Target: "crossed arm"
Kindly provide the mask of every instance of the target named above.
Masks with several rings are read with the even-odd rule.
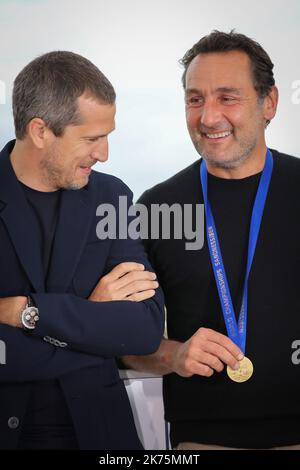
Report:
[[[162,333],[163,325],[162,313],[163,305],[162,295],[159,291],[155,274],[146,270],[141,263],[121,263],[101,278],[88,299],[83,299],[71,294],[32,294],[41,312],[42,319],[34,334],[25,335],[21,329],[20,314],[26,303],[26,296],[0,298],[0,337],[5,342],[7,350],[7,365],[0,368],[0,381],[42,380],[49,378],[55,378],[77,369],[101,364],[105,358],[120,355],[124,352],[146,354],[153,351],[158,347]],[[63,349],[50,345],[40,338],[46,335],[53,336],[68,343],[68,347]]]
[[[108,274],[101,278],[88,299],[94,302],[117,301],[123,300],[139,302],[149,299],[155,295],[155,290],[158,286],[155,273],[146,271],[143,264],[131,262],[122,263],[117,266]],[[0,324],[4,324],[15,327],[22,328],[21,317],[21,311],[25,308],[27,301],[27,296],[15,296],[13,297],[0,298]]]

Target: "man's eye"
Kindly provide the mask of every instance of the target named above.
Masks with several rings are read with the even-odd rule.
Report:
[[[222,101],[227,102],[235,102],[236,100],[236,98],[231,96],[224,96],[220,99],[222,99]]]
[[[187,104],[190,106],[198,106],[202,104],[203,102],[203,98],[199,97],[191,97],[187,99]]]

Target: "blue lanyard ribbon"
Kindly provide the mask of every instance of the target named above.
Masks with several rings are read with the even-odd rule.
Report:
[[[247,317],[248,281],[262,219],[266,199],[273,169],[273,156],[268,148],[263,172],[261,176],[252,212],[249,236],[248,249],[247,266],[243,294],[243,298],[239,318],[237,323],[232,301],[224,265],[214,220],[207,193],[207,167],[204,159],[200,167],[200,176],[204,200],[206,216],[206,228],[210,257],[216,282],[221,305],[228,336],[245,354]]]

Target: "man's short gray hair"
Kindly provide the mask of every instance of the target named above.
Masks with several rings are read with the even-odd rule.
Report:
[[[77,100],[82,94],[86,93],[101,103],[106,104],[114,104],[116,96],[112,84],[94,64],[87,59],[75,53],[66,51],[54,51],[40,56],[32,61],[19,73],[14,82],[13,95],[13,111],[16,137],[21,140],[25,137],[27,124],[34,118],[41,118],[56,136],[61,136],[66,126],[72,124],[76,124],[80,122],[77,106]]]

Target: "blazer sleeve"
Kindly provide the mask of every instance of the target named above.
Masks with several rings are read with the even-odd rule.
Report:
[[[158,349],[163,334],[164,322],[164,301],[162,291],[159,287],[155,295],[150,299],[141,302],[123,301],[94,302],[69,293],[30,293],[40,311],[40,319],[33,334],[43,337],[48,336],[67,343],[69,349],[105,357],[119,356],[131,354],[138,355],[150,354]],[[144,264],[146,270],[153,271],[146,256],[143,245],[140,239],[136,240],[130,238],[113,240],[105,271],[109,272],[114,266],[126,261],[132,261]],[[132,204],[132,193],[126,186],[129,204]],[[128,217],[129,225],[133,217]],[[99,278],[103,273],[99,273]]]
[[[66,348],[60,348],[51,345],[37,337],[25,333],[20,329],[5,325],[0,325],[0,336],[2,343],[2,363],[0,366],[0,383],[7,382],[21,382],[54,379],[82,368],[97,366],[103,363],[103,359],[98,357],[69,350]]]

